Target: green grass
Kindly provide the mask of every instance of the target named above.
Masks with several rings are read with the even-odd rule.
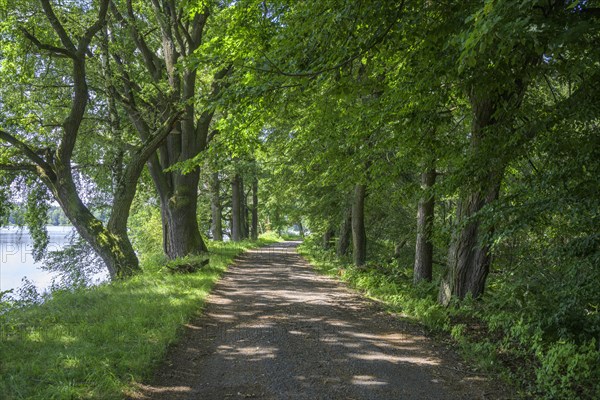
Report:
[[[162,359],[168,346],[178,339],[182,326],[200,311],[204,300],[214,284],[236,255],[250,248],[274,242],[275,238],[264,238],[255,243],[212,243],[210,264],[198,272],[191,274],[171,274],[163,269],[155,269],[128,280],[89,288],[55,292],[51,298],[42,304],[13,310],[0,316],[0,399],[120,399],[133,390],[134,384],[146,378]]]

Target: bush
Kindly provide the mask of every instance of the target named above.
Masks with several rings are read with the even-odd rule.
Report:
[[[545,399],[600,399],[600,354],[595,339],[585,344],[579,345],[569,342],[558,342],[554,344],[540,357],[541,365],[536,372],[536,390],[538,395]]]

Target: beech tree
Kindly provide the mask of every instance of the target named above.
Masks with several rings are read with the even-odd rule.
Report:
[[[169,133],[179,118],[179,112],[175,109],[161,122],[148,126],[147,135],[142,142],[133,143],[125,158],[117,161],[120,173],[115,176],[116,180],[112,194],[110,218],[105,225],[95,217],[80,196],[86,188],[78,187],[75,177],[78,172],[74,163],[80,154],[90,151],[82,147],[82,132],[89,132],[93,123],[89,117],[104,105],[99,98],[103,93],[90,90],[88,65],[91,57],[101,58],[100,49],[95,40],[106,24],[109,0],[98,1],[97,6],[86,9],[76,5],[57,8],[48,0],[40,0],[36,13],[32,13],[30,2],[5,5],[2,11],[7,17],[2,24],[5,31],[2,42],[2,85],[0,101],[1,122],[0,140],[9,146],[2,148],[2,170],[33,176],[46,187],[83,239],[87,241],[104,262],[113,278],[127,277],[139,271],[138,260],[127,235],[127,220],[139,177],[146,162]],[[75,24],[62,13],[81,15],[82,24]],[[37,204],[43,208],[42,196]],[[90,102],[96,109],[90,110]],[[109,168],[106,164],[97,168]]]
[[[148,166],[160,200],[163,225],[163,242],[165,254],[171,258],[208,251],[199,231],[197,209],[199,172],[197,168],[187,169],[184,174],[176,165],[193,159],[206,149],[217,131],[210,128],[217,108],[215,103],[224,87],[222,80],[229,74],[231,66],[226,64],[201,64],[201,49],[207,29],[207,23],[215,6],[205,3],[197,5],[179,1],[153,1],[149,4],[127,0],[122,2],[111,1],[111,14],[115,20],[111,27],[110,40],[115,74],[112,94],[124,108],[142,140],[146,140],[153,121],[166,121],[173,117],[170,111],[181,106],[181,116],[174,125],[170,136],[149,159]],[[149,23],[151,28],[146,32]]]
[[[484,208],[498,199],[506,167],[515,155],[521,153],[525,144],[537,134],[536,129],[519,129],[520,111],[531,83],[540,73],[552,43],[564,28],[558,20],[563,19],[576,23],[577,13],[567,0],[541,4],[536,1],[525,1],[517,9],[511,1],[501,1],[481,7],[478,3],[470,12],[469,25],[461,30],[461,57],[458,67],[458,77],[463,79],[461,87],[468,99],[471,113],[470,144],[467,159],[471,164],[466,169],[469,175],[460,175],[465,183],[457,207],[456,228],[449,248],[448,261],[448,271],[442,282],[439,299],[447,305],[452,297],[463,298],[468,295],[477,298],[483,294],[492,259],[489,237],[493,237],[494,225],[484,226],[479,215]]]

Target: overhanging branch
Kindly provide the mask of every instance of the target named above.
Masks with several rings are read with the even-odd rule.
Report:
[[[47,51],[52,55],[59,57],[65,57],[72,58],[73,56],[67,49],[47,44],[40,42],[40,40],[28,31],[23,27],[19,27],[19,29],[27,39],[33,43],[38,49],[42,50]]]
[[[9,143],[21,151],[23,155],[33,162],[38,166],[43,169],[48,176],[52,177],[54,174],[52,166],[41,157],[30,147],[25,143],[13,135],[0,129],[0,140],[4,141]]]

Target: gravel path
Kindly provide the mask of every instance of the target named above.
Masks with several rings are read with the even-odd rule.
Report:
[[[419,328],[385,312],[375,303],[365,299],[335,280],[318,274],[295,252],[296,242],[285,242],[246,253],[228,270],[209,296],[203,315],[186,327],[186,331],[180,342],[170,349],[167,359],[149,384],[140,385],[138,398],[153,399],[372,399],[494,399],[503,398],[493,384],[482,377],[463,372],[464,368],[451,352],[427,339]]]

